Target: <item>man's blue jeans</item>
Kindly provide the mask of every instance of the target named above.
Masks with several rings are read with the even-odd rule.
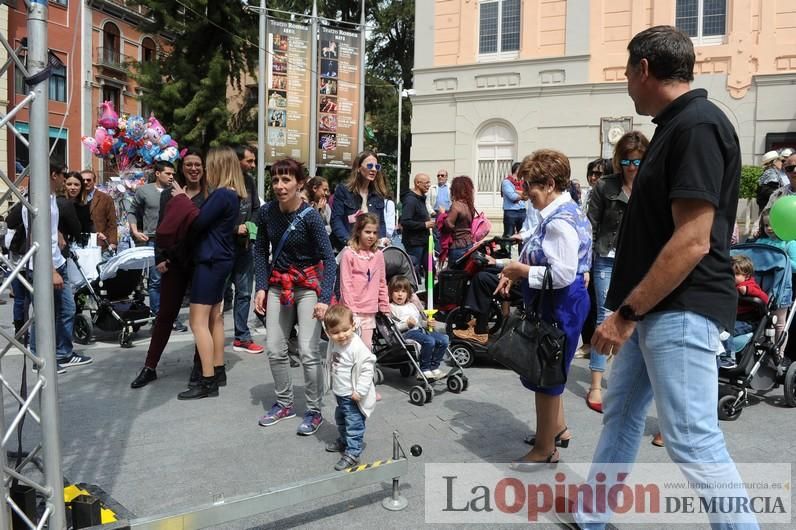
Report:
[[[67,360],[73,355],[73,344],[72,340],[74,321],[76,310],[72,288],[68,277],[66,263],[62,267],[57,270],[62,277],[64,285],[62,289],[53,289],[54,297],[55,335],[56,343],[56,359],[58,362]],[[36,355],[35,338],[35,326],[31,327],[30,342],[31,351]]]
[[[419,277],[420,275],[419,282],[424,280],[423,274],[427,272],[428,258],[428,245],[418,246],[405,246],[406,251],[412,260]]]
[[[233,308],[235,335],[235,339],[242,341],[247,341],[251,340],[251,333],[248,326],[248,318],[251,304],[254,275],[254,271],[252,247],[245,249],[239,249],[236,254],[234,266],[232,273],[228,281],[228,285],[232,283],[235,289]]]
[[[602,257],[594,255],[591,279],[594,284],[594,289],[596,297],[596,305],[597,309],[596,324],[598,327],[612,312],[605,308],[605,302],[610,285],[614,260],[614,258]],[[607,356],[591,348],[589,367],[591,371],[604,372],[606,367]]]
[[[690,482],[709,484],[742,482],[727,449],[717,418],[718,385],[716,356],[722,349],[718,327],[713,320],[691,312],[681,311],[664,311],[647,315],[614,358],[611,381],[603,399],[604,414],[603,427],[592,461],[589,480],[593,485],[601,464],[626,464],[628,473],[636,459],[644,431],[648,408],[655,398],[659,425],[669,457],[677,464],[728,464],[724,466],[704,466],[704,472],[695,472],[693,467],[679,467]],[[711,526],[721,528],[733,528],[738,524],[756,527],[754,514],[709,514]],[[578,513],[576,518],[583,528],[602,528],[611,515]],[[729,493],[724,489],[720,494],[747,498],[745,488],[738,488]],[[712,490],[699,490],[699,495],[712,496]],[[605,484],[606,492],[616,480]],[[722,475],[710,473],[720,468]]]
[[[338,428],[339,436],[339,440],[345,444],[345,453],[353,457],[358,458],[362,454],[365,428],[365,417],[356,403],[349,397],[335,396],[337,401],[337,406],[335,412],[335,421]]]
[[[153,315],[157,315],[160,307],[160,289],[161,275],[155,264],[149,268],[148,283],[147,283],[149,298],[150,309]],[[152,236],[146,244],[150,247],[155,247],[155,240]]]
[[[514,210],[504,210],[503,219],[504,226],[503,233],[503,237],[506,238],[520,232],[527,215],[526,209],[518,209]]]

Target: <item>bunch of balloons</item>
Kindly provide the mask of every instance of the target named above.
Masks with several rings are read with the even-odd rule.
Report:
[[[146,121],[141,115],[124,115],[119,117],[111,101],[104,101],[101,106],[102,110],[94,136],[82,136],[82,142],[87,149],[100,158],[114,160],[119,170],[122,171],[132,166],[147,166],[157,161],[167,161],[173,163],[180,157],[178,146],[153,114]]]

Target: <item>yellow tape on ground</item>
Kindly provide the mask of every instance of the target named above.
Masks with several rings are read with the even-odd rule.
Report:
[[[361,464],[357,466],[354,466],[345,470],[346,472],[351,473],[361,471],[372,468],[378,467],[381,465],[386,464],[394,462],[390,459],[382,461],[381,460],[368,464]]]
[[[74,485],[69,485],[64,488],[64,500],[67,504],[72,501],[77,497],[81,495],[89,495],[91,494],[87,491]],[[101,508],[101,523],[104,524],[115,522],[118,520],[116,513],[102,505]]]

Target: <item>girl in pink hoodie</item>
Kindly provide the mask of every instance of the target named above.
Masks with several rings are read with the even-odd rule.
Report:
[[[390,313],[385,264],[383,254],[377,247],[379,236],[379,220],[373,213],[364,213],[357,217],[348,246],[342,252],[340,258],[340,284],[341,302],[352,310],[355,316],[355,320],[360,329],[362,341],[372,350],[372,337],[375,326],[375,316],[377,312]]]

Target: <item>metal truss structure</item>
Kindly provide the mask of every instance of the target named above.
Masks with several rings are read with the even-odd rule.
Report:
[[[48,123],[48,84],[49,74],[47,32],[48,0],[24,0],[28,13],[26,63],[20,59],[20,50],[11,47],[6,35],[0,34],[0,42],[10,57],[0,69],[1,77],[13,63],[26,80],[29,92],[18,104],[6,113],[0,112],[0,127],[5,126],[23,144],[29,147],[30,166],[13,180],[0,169],[0,178],[9,188],[0,198],[0,204],[13,196],[28,210],[30,247],[21,259],[12,260],[1,256],[3,268],[9,272],[0,285],[0,293],[8,291],[12,282],[17,281],[32,295],[34,314],[14,333],[0,328],[0,474],[2,499],[5,509],[0,509],[0,530],[12,528],[12,518],[31,528],[66,529],[66,523],[61,465],[59,417],[57,394],[51,231]],[[18,391],[3,369],[9,353],[19,351],[32,366],[32,383],[29,391]],[[40,437],[33,446],[9,462],[8,454],[27,418],[39,425]],[[34,495],[45,500],[43,514],[20,506],[19,491],[26,491],[29,499]],[[21,109],[29,107],[29,141],[11,123]],[[35,329],[38,357],[28,348],[24,337],[30,329]],[[29,196],[24,195],[21,185],[29,173]],[[8,395],[18,405],[12,406],[5,404]],[[43,461],[43,472],[32,464]],[[32,275],[24,272],[32,268]]]

